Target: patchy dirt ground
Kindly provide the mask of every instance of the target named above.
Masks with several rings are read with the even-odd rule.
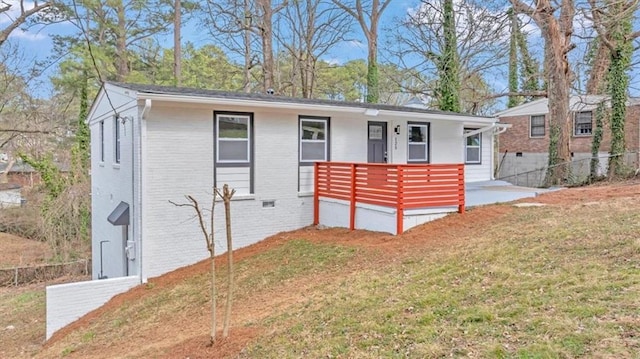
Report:
[[[380,254],[374,258],[381,262],[398,260],[405,253],[410,253],[418,247],[432,249],[468,238],[478,231],[482,224],[498,220],[517,208],[507,205],[491,205],[470,210],[464,215],[454,214],[442,219],[415,228],[399,236],[361,231],[349,231],[345,229],[318,229],[310,227],[291,232],[280,233],[252,246],[240,249],[233,253],[236,261],[258,254],[280,245],[290,239],[299,238],[326,243],[336,243],[373,251]],[[207,346],[209,336],[203,335],[209,325],[205,314],[197,318],[186,318],[180,323],[173,322],[165,326],[158,325],[154,330],[143,335],[158,346],[158,353],[147,353],[155,357],[178,358],[224,358],[237,356],[247,344],[267,329],[240,325],[232,328],[230,339],[220,340],[212,347]],[[279,287],[277,292],[262,291],[242,302],[234,302],[235,308],[243,308],[234,312],[233,323],[241,323],[266,317],[276,308],[284,308],[302,300],[307,295],[313,295],[313,289],[332,281],[331,274],[315,276],[310,282],[306,277],[304,283],[293,281],[284,288]],[[536,202],[554,206],[564,206],[583,205],[616,197],[640,197],[640,180],[610,184],[602,184],[581,188],[566,189],[544,194],[535,198],[525,199],[519,202]],[[112,311],[129,302],[139,300],[146,295],[145,288],[141,286],[114,298],[107,304],[60,331],[50,340],[38,357],[48,357],[64,348],[59,342],[72,331],[84,328],[105,313]],[[154,287],[172,287],[190,277],[206,272],[209,264],[205,261],[150,280]],[[131,348],[114,348],[123,345],[124,341],[113,345],[114,349],[108,353],[98,346],[84,350],[80,353],[69,353],[68,357],[99,358],[134,355],[135,342],[130,342]],[[357,260],[349,263],[347,271],[357,271],[359,264]],[[167,346],[171,348],[168,353],[164,350]],[[222,262],[225,258],[221,257],[217,259]],[[179,341],[174,337],[185,338]]]
[[[5,233],[0,233],[0,268],[29,265],[45,262],[50,256],[50,250],[47,244],[42,242],[31,240]]]

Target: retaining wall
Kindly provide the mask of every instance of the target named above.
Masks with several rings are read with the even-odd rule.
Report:
[[[72,283],[49,286],[46,289],[46,339],[48,339],[58,330],[80,318],[91,311],[100,307],[117,294],[122,293],[140,284],[141,282],[138,276],[116,278]]]

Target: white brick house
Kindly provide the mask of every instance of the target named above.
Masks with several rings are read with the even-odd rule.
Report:
[[[93,280],[135,276],[140,282],[203,259],[208,255],[201,233],[189,209],[172,205],[168,201],[183,202],[186,194],[194,196],[207,208],[210,204],[212,188],[227,183],[237,191],[232,204],[232,224],[235,248],[250,245],[278,232],[292,230],[313,224],[313,165],[315,161],[414,163],[465,163],[465,181],[491,181],[493,172],[493,137],[498,128],[497,119],[406,107],[290,98],[274,96],[142,85],[107,83],[99,92],[88,117],[91,134]],[[226,252],[222,204],[217,207],[216,252]],[[114,285],[114,291],[122,291],[122,285]]]

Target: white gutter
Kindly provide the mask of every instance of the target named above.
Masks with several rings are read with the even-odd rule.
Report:
[[[494,123],[489,126],[484,127],[482,128],[467,132],[464,133],[464,137],[466,138],[474,135],[492,130],[497,130],[493,133],[495,134],[499,134],[504,133],[507,129],[512,127],[512,124],[506,124]]]

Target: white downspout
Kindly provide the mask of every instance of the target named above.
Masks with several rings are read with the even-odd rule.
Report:
[[[139,117],[138,126],[138,133],[137,137],[138,141],[136,150],[137,154],[137,189],[136,202],[138,210],[136,213],[136,226],[138,229],[138,245],[139,251],[137,254],[138,262],[138,275],[140,276],[142,283],[147,283],[147,277],[143,271],[143,253],[143,225],[142,221],[143,213],[143,178],[144,174],[143,165],[143,142],[146,142],[146,120],[152,106],[152,99],[146,99],[142,110]]]

